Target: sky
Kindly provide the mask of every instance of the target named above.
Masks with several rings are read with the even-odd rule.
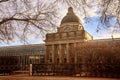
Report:
[[[107,29],[103,28],[99,29],[99,31],[97,31],[98,24],[99,24],[98,20],[99,16],[97,12],[98,8],[93,6],[97,5],[98,4],[94,2],[94,5],[91,6],[93,7],[87,8],[87,12],[88,11],[90,15],[88,15],[92,18],[87,22],[86,23],[84,16],[81,16],[79,12],[77,12],[77,9],[74,9],[74,13],[79,17],[83,26],[85,30],[93,36],[93,39],[103,39],[112,38],[111,36],[112,34],[114,38],[120,38],[120,33],[118,32],[114,32],[113,34],[113,30],[116,28],[111,28]],[[16,41],[9,43],[0,43],[0,46],[14,46],[18,45],[33,44],[37,44],[44,43],[44,41],[45,39],[41,37],[39,38],[32,38],[29,40],[27,40],[27,42]],[[61,7],[59,11],[60,15],[60,21],[57,22],[59,28],[60,22],[64,16],[65,16],[67,12],[68,6],[66,6],[58,5]],[[89,1],[88,3],[90,3]]]

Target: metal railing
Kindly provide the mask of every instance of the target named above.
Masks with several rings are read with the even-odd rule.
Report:
[[[46,75],[53,76],[74,76],[89,77],[119,77],[120,79],[120,65],[118,64],[114,65],[110,64],[112,65],[104,64],[33,64],[32,69],[32,75],[35,76],[39,76],[37,75],[42,76],[48,76]]]

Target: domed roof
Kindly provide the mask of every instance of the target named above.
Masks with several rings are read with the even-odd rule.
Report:
[[[68,8],[68,12],[66,16],[62,19],[61,24],[71,22],[78,22],[79,24],[79,18],[74,14],[73,9],[74,8],[70,7]]]

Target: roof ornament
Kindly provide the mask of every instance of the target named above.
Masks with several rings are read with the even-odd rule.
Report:
[[[67,15],[72,14],[74,14],[73,9],[74,8],[70,7],[69,6]]]

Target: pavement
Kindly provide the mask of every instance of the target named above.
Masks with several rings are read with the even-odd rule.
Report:
[[[4,76],[0,76],[0,80],[120,80],[120,79],[114,78],[99,78],[85,77],[72,77],[58,76],[30,76],[27,74],[15,74],[17,75]]]

